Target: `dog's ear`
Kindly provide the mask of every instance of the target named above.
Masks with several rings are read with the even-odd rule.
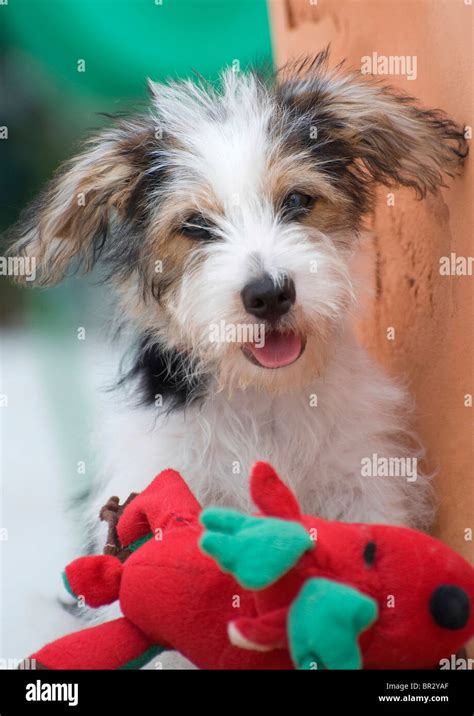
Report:
[[[104,131],[87,142],[83,152],[63,165],[57,175],[35,201],[23,212],[18,222],[8,234],[8,239],[12,244],[9,250],[10,255],[35,257],[37,262],[38,284],[45,285],[57,283],[63,276],[71,260],[75,258],[85,271],[90,269],[99,255],[106,240],[112,213],[117,221],[126,220],[132,211],[138,211],[137,203],[140,197],[139,187],[145,179],[154,145],[154,129],[152,123],[143,117],[127,121],[123,120],[114,128]]]
[[[362,77],[357,73],[344,73],[342,65],[333,70],[328,69],[328,50],[311,59],[282,69],[277,92],[281,103],[285,106],[290,117],[297,118],[300,130],[306,132],[313,142],[315,158],[320,154],[323,160],[327,159],[327,170],[356,165],[362,169],[366,178],[387,185],[401,185],[413,188],[420,198],[443,184],[443,175],[453,176],[458,173],[468,150],[462,128],[440,111],[421,109],[413,99],[369,77]]]

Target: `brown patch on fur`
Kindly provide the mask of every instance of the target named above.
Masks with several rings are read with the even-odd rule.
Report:
[[[159,212],[155,214],[150,223],[150,232],[160,233],[163,229],[167,230],[170,234],[174,231],[178,231],[180,227],[189,216],[196,213],[200,213],[211,216],[223,214],[223,208],[216,198],[212,190],[205,185],[194,182],[179,182],[179,194],[176,193],[176,187],[170,192],[168,196],[164,196],[163,206],[161,206]]]
[[[194,265],[202,259],[203,255],[195,241],[178,232],[170,234],[162,234],[156,242],[156,249],[157,255],[162,262],[162,273],[154,280],[153,291],[155,297],[159,299],[161,304],[165,304],[178,289],[182,278],[185,272],[189,268],[191,260]]]
[[[180,185],[180,196],[172,195],[169,201],[165,200],[149,226],[149,246],[156,259],[162,261],[162,272],[154,275],[151,282],[154,296],[165,304],[178,289],[181,279],[185,272],[205,259],[202,251],[203,243],[195,240],[181,233],[180,228],[187,218],[196,213],[201,213],[210,217],[223,213],[223,209],[211,191],[204,186],[193,185],[187,188]]]
[[[298,161],[292,158],[290,150],[285,156],[283,148],[277,158],[273,159],[269,164],[267,184],[267,192],[276,208],[281,206],[286,196],[293,191],[301,192],[316,199],[315,203],[306,216],[301,217],[300,222],[304,225],[311,226],[320,232],[334,236],[340,235],[345,236],[343,243],[347,243],[351,236],[358,228],[358,214],[354,209],[350,196],[344,191],[344,183],[339,187],[335,186],[323,172],[318,171],[317,166],[314,162],[310,164],[308,160]]]
[[[282,148],[275,158],[271,159],[268,167],[267,182],[268,192],[273,200],[275,206],[279,206],[287,194],[293,191],[299,191],[314,197],[324,198],[335,203],[340,202],[344,203],[346,199],[344,193],[331,183],[325,175],[317,170],[317,165],[313,162],[309,163],[307,159],[300,161],[292,155],[290,150],[286,154]]]

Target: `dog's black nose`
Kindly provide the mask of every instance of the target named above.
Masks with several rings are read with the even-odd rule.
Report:
[[[468,595],[465,590],[454,585],[447,584],[440,586],[433,591],[430,601],[430,611],[435,622],[441,627],[452,630],[461,629],[467,624],[470,613],[470,604]]]
[[[247,284],[241,292],[241,296],[243,304],[247,312],[259,318],[267,320],[275,320],[289,311],[290,307],[295,303],[296,294],[294,282],[287,277],[277,285],[268,274],[264,274],[263,276]]]

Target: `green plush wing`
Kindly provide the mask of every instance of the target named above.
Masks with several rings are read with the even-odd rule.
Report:
[[[206,530],[200,541],[201,550],[216,560],[223,571],[230,572],[243,587],[255,590],[265,588],[283,576],[299,559],[304,552],[314,548],[314,543],[306,529],[299,523],[276,518],[247,516],[226,508],[207,508],[201,515],[201,521]]]
[[[288,637],[291,655],[297,669],[361,669],[362,659],[358,642],[359,634],[375,621],[378,611],[376,601],[349,586],[323,578],[312,578],[306,582],[290,608],[288,622]]]

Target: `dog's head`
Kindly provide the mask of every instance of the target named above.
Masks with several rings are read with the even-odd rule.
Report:
[[[59,281],[74,257],[88,270],[99,258],[119,291],[125,311],[151,343],[196,371],[214,375],[223,384],[255,385],[279,392],[320,374],[354,296],[348,265],[364,215],[370,210],[374,182],[412,187],[420,197],[442,185],[443,174],[455,175],[465,154],[463,132],[440,112],[419,109],[412,100],[372,80],[327,68],[327,52],[315,59],[284,69],[272,83],[254,74],[223,73],[220,87],[186,81],[161,85],[150,83],[152,101],[150,114],[121,121],[92,140],[79,156],[68,162],[16,228],[17,237],[12,251],[38,257],[41,282],[48,284]]]

